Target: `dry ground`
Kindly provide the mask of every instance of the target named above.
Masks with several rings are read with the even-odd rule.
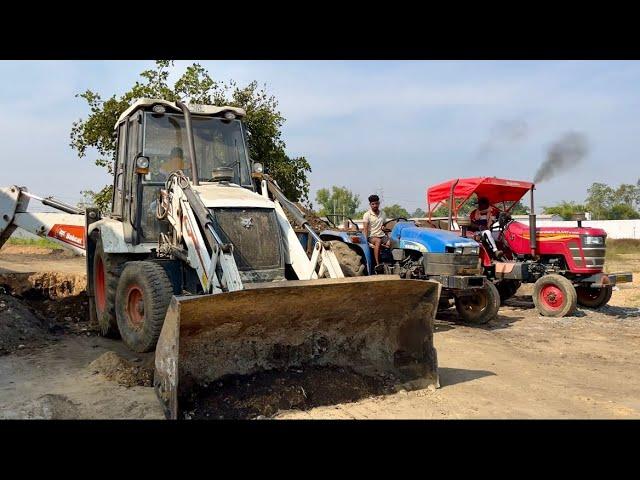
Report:
[[[281,377],[243,380],[225,390],[218,402],[224,417],[254,418],[264,414],[278,418],[419,418],[640,418],[640,253],[619,255],[608,267],[612,270],[634,270],[635,284],[622,286],[614,294],[610,305],[597,312],[581,308],[573,318],[553,319],[539,317],[535,311],[526,285],[501,311],[498,319],[481,328],[457,324],[453,312],[441,313],[436,323],[435,339],[439,359],[441,388],[435,391],[425,390],[392,392],[382,384],[355,379],[347,372],[311,372],[303,378],[297,371]],[[119,342],[98,337],[80,313],[78,319],[59,307],[59,302],[77,302],[77,312],[83,312],[83,299],[75,295],[76,285],[81,285],[85,259],[36,248],[7,245],[0,252],[0,282],[15,281],[15,272],[61,272],[53,279],[68,280],[68,285],[60,290],[45,284],[57,301],[30,298],[27,290],[18,300],[29,309],[26,313],[13,303],[15,298],[0,300],[0,315],[12,319],[17,308],[27,319],[29,310],[38,315],[46,332],[39,341],[25,340],[22,347],[0,356],[0,418],[164,418],[152,388],[140,386],[124,387],[89,365],[106,352],[115,351],[133,365],[149,363],[147,357],[133,355]],[[327,390],[310,384],[310,379],[318,377],[323,384],[334,373],[337,385],[345,382],[345,395],[321,393]]]

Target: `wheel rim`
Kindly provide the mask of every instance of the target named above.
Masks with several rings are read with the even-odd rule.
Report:
[[[100,314],[105,311],[106,305],[106,286],[104,266],[102,259],[99,257],[97,261],[95,277],[95,296],[97,309]]]
[[[560,310],[563,306],[565,302],[565,296],[561,289],[553,285],[546,285],[541,289],[539,297],[542,303],[548,308],[552,310]]]
[[[144,302],[142,289],[136,285],[134,285],[128,288],[127,294],[126,307],[127,319],[134,329],[138,330],[142,328],[144,321]]]

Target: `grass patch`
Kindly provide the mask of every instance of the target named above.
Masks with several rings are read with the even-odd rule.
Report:
[[[48,239],[44,238],[33,239],[15,238],[8,238],[7,244],[11,245],[30,246],[55,249],[64,249],[60,245]]]
[[[626,254],[640,253],[640,239],[607,239],[606,244],[607,256],[611,255]]]

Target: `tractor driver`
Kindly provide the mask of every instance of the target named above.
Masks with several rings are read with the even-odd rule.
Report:
[[[493,235],[490,229],[491,225],[496,221],[499,212],[495,207],[491,206],[489,200],[485,197],[479,197],[477,204],[477,208],[470,213],[470,220],[473,227],[480,232],[481,237],[486,241],[484,243],[488,245],[491,251],[496,258],[500,259],[503,255],[502,251],[498,249]]]
[[[380,210],[380,201],[378,196],[374,194],[368,197],[370,208],[364,215],[363,220],[363,232],[368,241],[373,245],[376,268],[380,263],[380,250],[381,246],[389,248],[391,243],[390,239],[383,228],[386,219],[384,215]]]

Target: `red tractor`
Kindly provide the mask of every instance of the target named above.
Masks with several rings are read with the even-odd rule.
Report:
[[[452,180],[430,187],[427,192],[427,200],[430,224],[434,227],[461,231],[461,235],[475,238],[481,245],[480,254],[486,276],[495,282],[503,301],[515,294],[521,283],[534,283],[533,300],[538,311],[545,316],[560,317],[572,314],[578,305],[597,309],[610,301],[613,285],[632,281],[632,273],[604,273],[606,232],[598,228],[582,227],[582,219],[577,219],[577,227],[536,227],[536,216],[534,212],[534,184],[529,182],[501,179],[493,177],[479,177]],[[489,244],[490,238],[472,230],[473,226],[469,218],[460,214],[461,207],[474,195],[478,198],[486,198],[496,214],[496,221],[488,226],[497,250]],[[514,221],[510,213],[515,204],[525,196],[530,192],[530,204],[529,225]],[[442,205],[448,206],[448,217],[439,220],[432,217],[435,210]]]

